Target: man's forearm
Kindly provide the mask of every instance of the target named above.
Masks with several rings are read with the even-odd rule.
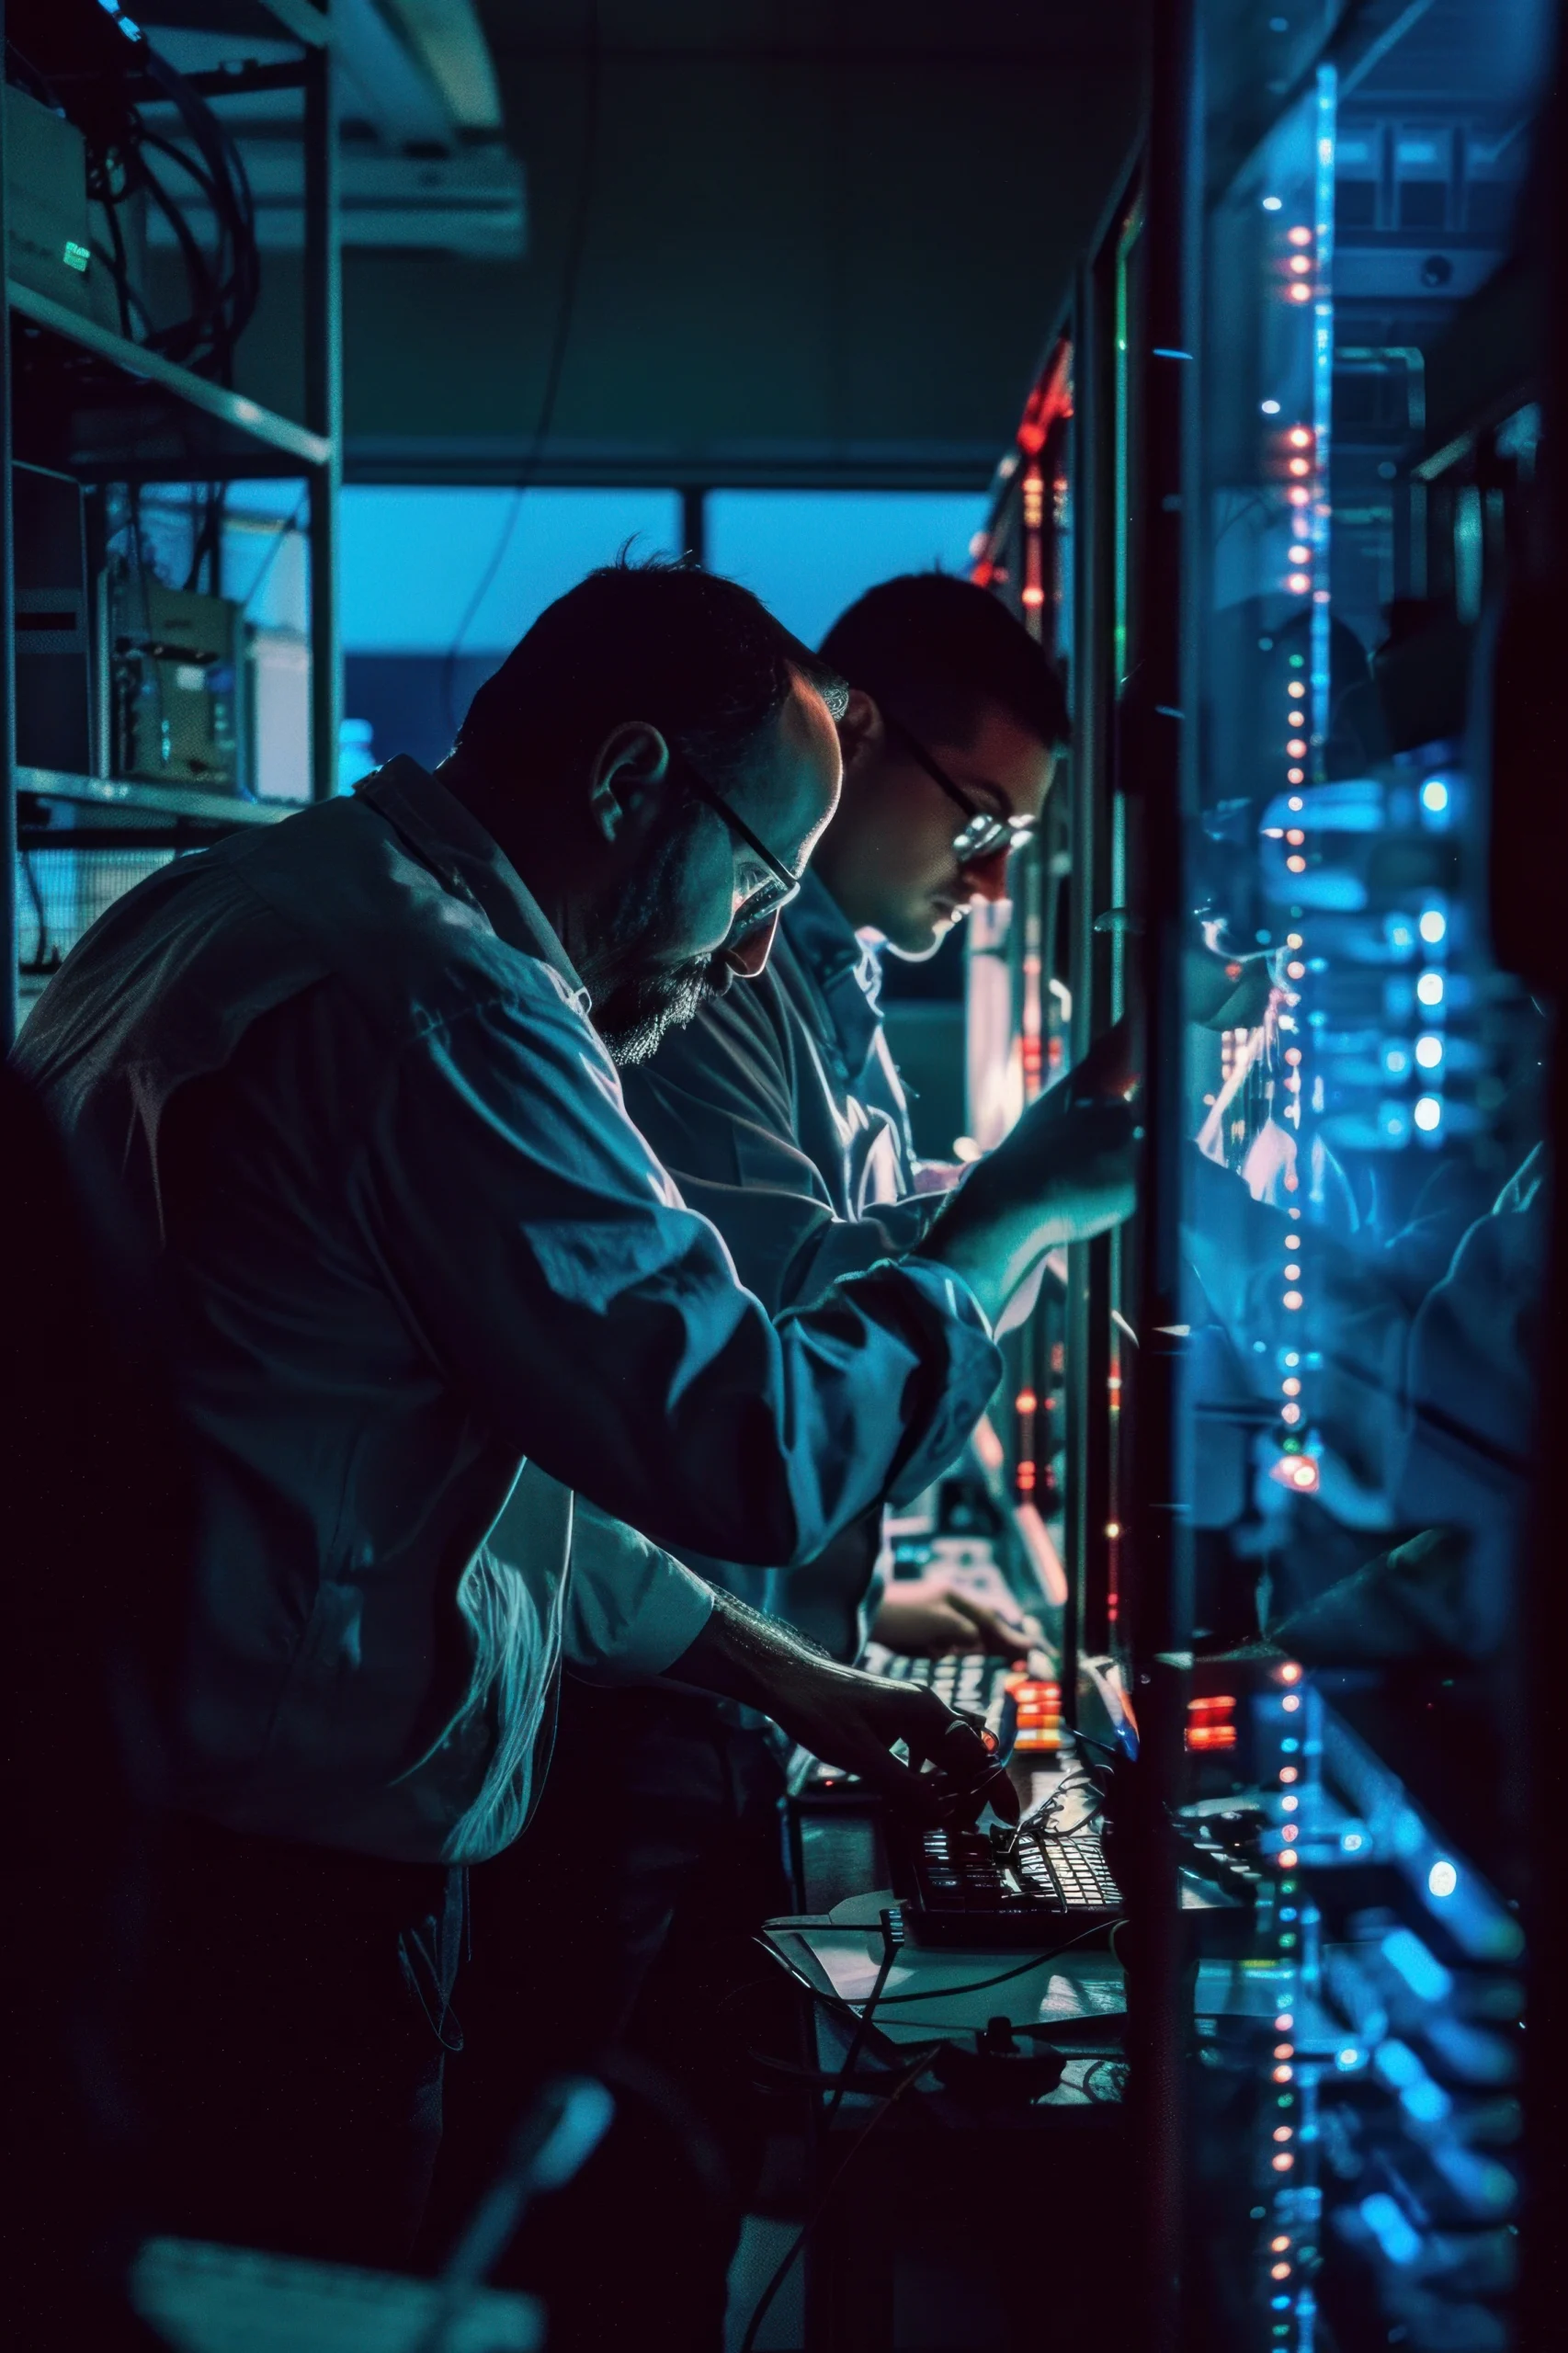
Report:
[[[712,1610],[688,1647],[664,1670],[665,1677],[769,1713],[781,1679],[800,1671],[819,1671],[835,1664],[827,1654],[793,1628],[754,1610],[733,1595],[715,1588]]]

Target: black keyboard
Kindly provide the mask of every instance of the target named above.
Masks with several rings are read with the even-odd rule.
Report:
[[[989,1720],[994,1712],[1000,1716],[1005,1701],[1006,1678],[1018,1675],[1017,1663],[974,1652],[933,1657],[895,1653],[875,1643],[868,1643],[862,1663],[864,1670],[883,1678],[930,1688],[950,1707]]]
[[[1122,1898],[1105,1859],[1098,1831],[1091,1824],[1062,1833],[1027,1824],[1018,1831],[910,1827],[894,1835],[909,1933],[917,1944],[984,1949],[1038,1948],[1042,1953],[1085,1931],[1111,1927],[1123,1914]]]
[[[932,1689],[948,1706],[982,1719],[1008,1754],[1020,1758],[1054,1756],[1062,1748],[1061,1691],[1051,1665],[1042,1654],[1032,1654],[1028,1665],[978,1654],[951,1654],[934,1658],[900,1654],[870,1643],[862,1660],[866,1670],[886,1679],[903,1681]]]
[[[1002,1658],[971,1653],[931,1657],[897,1653],[871,1642],[860,1663],[866,1672],[932,1690],[949,1706],[982,1720],[1008,1755],[1024,1760],[1033,1756],[1054,1757],[1062,1746],[1060,1686],[1047,1675]],[[799,1796],[835,1802],[859,1800],[862,1784],[840,1768],[812,1760],[799,1770],[791,1784]]]

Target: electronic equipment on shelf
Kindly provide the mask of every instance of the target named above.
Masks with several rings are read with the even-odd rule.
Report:
[[[892,1825],[890,1830],[907,1931],[915,1943],[988,1949],[1019,1948],[1048,1951],[1055,1945],[1097,1928],[1109,1929],[1123,1914],[1122,1897],[1106,1859],[1096,1826],[1089,1821],[1062,1832],[1052,1827],[1049,1810],[1015,1831],[994,1825],[990,1830]]]

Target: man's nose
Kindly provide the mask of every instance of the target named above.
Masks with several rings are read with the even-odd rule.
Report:
[[[962,880],[967,898],[971,903],[978,901],[994,904],[1008,897],[1007,871],[1010,853],[1006,846],[990,856],[965,866],[962,871]]]
[[[765,921],[747,932],[741,940],[720,950],[714,961],[736,977],[754,979],[760,975],[767,964],[778,926],[778,914],[776,910]]]

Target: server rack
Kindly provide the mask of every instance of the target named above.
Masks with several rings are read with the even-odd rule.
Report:
[[[336,507],[341,478],[341,301],[335,120],[329,0],[237,0],[235,6],[212,6],[203,28],[233,34],[242,55],[246,34],[283,35],[298,47],[294,62],[227,71],[218,82],[236,93],[258,72],[270,88],[295,87],[302,93],[304,167],[303,422],[283,416],[8,276],[0,339],[0,1040],[8,1045],[17,1026],[23,852],[72,852],[101,868],[100,896],[138,879],[136,868],[115,863],[196,848],[241,824],[274,822],[288,806],[176,783],[136,782],[117,776],[101,741],[90,774],[17,767],[16,743],[16,615],[12,464],[27,461],[100,493],[107,485],[212,483],[272,479],[304,483],[310,540],[310,780],[314,798],[335,792],[342,688],[336,585]],[[4,111],[0,108],[0,251],[8,254]],[[197,24],[201,11],[179,11],[182,27]]]
[[[1548,314],[1544,276],[1522,301],[1501,298],[1535,267],[1528,154],[1548,66],[1531,11],[1346,7],[1270,73],[1267,42],[1297,36],[1212,6],[1167,9],[1148,166],[1150,282],[1172,305],[1145,329],[1143,619],[1180,612],[1167,674],[1180,747],[1143,775],[1147,1010],[1181,1012],[1149,1045],[1151,1175],[1143,1217],[1130,1652],[1142,1743],[1131,2011],[1142,2102],[1147,2340],[1352,2348],[1518,2342],[1523,1921],[1531,1889],[1518,1695],[1533,1361],[1527,1302],[1544,1279],[1549,1219],[1509,1178],[1545,1132],[1528,1067],[1549,1050],[1498,909],[1484,726],[1491,615],[1528,566],[1539,517],[1540,353],[1499,324]],[[1260,1893],[1248,1919],[1216,1922],[1176,1909],[1171,1868],[1238,1799]],[[1265,1000],[1208,1036],[1194,1000],[1197,921]],[[1204,1650],[1238,1584],[1259,1588],[1260,1651]],[[1169,1324],[1172,1351],[1152,1358],[1148,1326]]]
[[[1562,1902],[1550,1862],[1559,1703],[1542,1636],[1553,1602],[1551,1494],[1533,1487],[1532,1403],[1549,1431],[1561,1371],[1526,1328],[1562,1258],[1560,1223],[1532,1188],[1562,1113],[1537,1083],[1551,1038],[1530,1001],[1561,995],[1561,827],[1549,679],[1562,617],[1560,426],[1562,165],[1540,120],[1552,67],[1546,12],[1453,0],[1330,7],[1307,21],[1175,0],[1156,10],[1149,135],[1059,330],[1071,351],[1074,712],[1069,1060],[1131,1005],[1142,1032],[1147,1152],[1140,1216],[1120,1238],[1073,1254],[1066,1331],[1065,1633],[1085,1670],[1068,1699],[1089,1735],[1124,1738],[1119,1864],[1127,1888],[1139,2280],[1127,2341],[1353,2353],[1383,2343],[1494,2349],[1552,2342]],[[999,494],[980,576],[1017,597],[1025,515],[1015,463]],[[1222,1819],[1257,1877],[1256,1903],[1216,1905],[1203,1859]],[[1468,1339],[1438,1361],[1445,1320],[1469,1315]],[[1543,1991],[1528,2038],[1519,2013],[1524,1982]]]

